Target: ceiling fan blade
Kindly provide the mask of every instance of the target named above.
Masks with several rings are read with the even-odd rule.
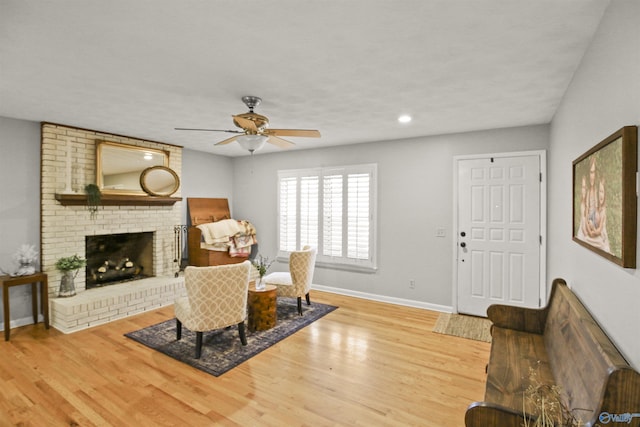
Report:
[[[306,137],[321,137],[320,132],[317,130],[292,129],[291,129],[267,129],[263,132],[270,135],[283,136]]]
[[[239,126],[248,131],[257,133],[258,130],[256,125],[253,121],[239,115],[236,115],[232,116],[234,120]]]
[[[211,129],[191,128],[173,128],[176,130],[196,131],[204,131],[219,132],[238,133],[244,133],[244,132],[236,130],[225,130]]]
[[[238,137],[239,136],[234,136],[219,142],[214,145],[225,145],[235,141]]]
[[[278,137],[273,135],[269,135],[268,142],[277,146],[280,148],[287,149],[292,148],[296,144],[292,142]]]

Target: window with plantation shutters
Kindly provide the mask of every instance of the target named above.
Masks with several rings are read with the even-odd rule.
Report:
[[[279,256],[288,257],[289,252],[300,249],[306,245],[318,248],[317,265],[366,271],[375,270],[375,226],[376,212],[375,208],[376,164],[350,166],[278,171],[278,222]]]

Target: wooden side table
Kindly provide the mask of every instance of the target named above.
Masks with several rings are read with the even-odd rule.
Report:
[[[10,320],[9,297],[9,288],[15,286],[31,284],[32,290],[32,311],[34,320],[34,324],[38,323],[37,290],[37,284],[40,283],[41,302],[45,328],[49,329],[48,283],[47,274],[43,273],[34,273],[36,274],[21,276],[7,276],[9,275],[0,276],[0,281],[2,287],[4,318],[4,329],[5,341],[9,341],[10,337]]]
[[[264,289],[257,290],[253,282],[249,287],[247,304],[248,308],[248,328],[252,331],[266,330],[272,328],[276,325],[277,317],[276,305],[277,301],[277,288],[273,285],[266,285]]]

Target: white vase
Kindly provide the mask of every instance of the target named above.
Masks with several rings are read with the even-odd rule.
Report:
[[[265,289],[266,284],[265,280],[263,276],[261,276],[257,279],[255,287],[257,291],[258,290],[261,290]]]

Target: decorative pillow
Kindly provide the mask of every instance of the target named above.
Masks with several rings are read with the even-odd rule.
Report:
[[[286,272],[275,272],[271,273],[264,278],[266,283],[279,286],[285,285],[286,286],[291,286],[293,285],[290,273]]]

